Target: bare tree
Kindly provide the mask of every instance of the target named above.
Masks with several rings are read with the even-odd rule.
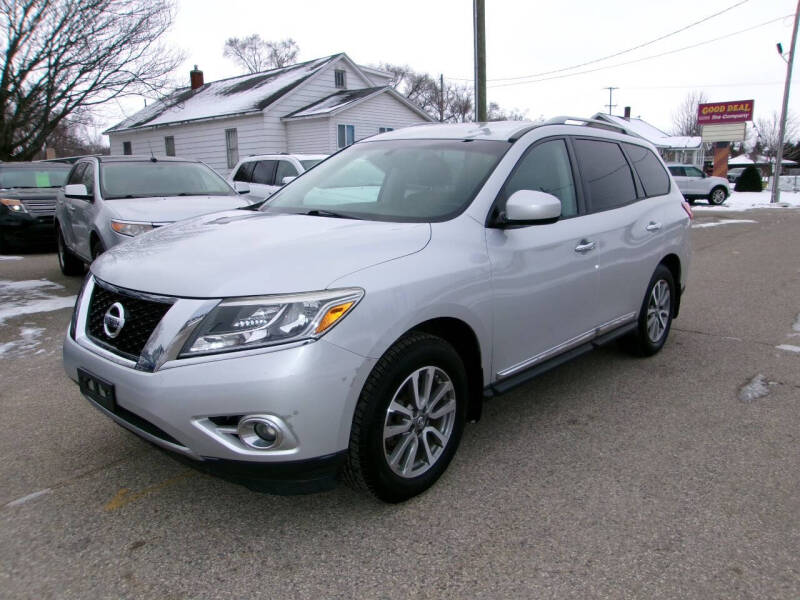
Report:
[[[501,108],[496,102],[492,102],[489,104],[487,117],[488,121],[518,121],[527,120],[527,111],[520,111],[516,108],[508,111]]]
[[[223,53],[224,57],[234,60],[249,73],[254,73],[275,68],[280,68],[294,63],[299,52],[299,48],[296,42],[291,38],[278,41],[271,41],[263,40],[258,33],[240,38],[232,37],[226,40]]]
[[[779,138],[780,130],[780,113],[774,110],[769,116],[756,119],[754,124],[758,135],[757,140],[764,154],[771,158],[775,157],[777,154],[778,147],[781,142]],[[784,139],[784,143],[789,143],[797,139],[800,132],[800,121],[798,121],[797,115],[790,112],[787,115]]]
[[[78,111],[122,96],[147,93],[159,95],[170,84],[169,75],[183,58],[165,47],[158,41],[171,25],[174,14],[173,0],[0,0],[0,37],[5,45],[0,83],[0,160],[27,160],[36,155],[52,132],[66,119]]]
[[[702,132],[702,126],[698,124],[698,105],[709,101],[706,95],[703,91],[695,90],[688,94],[678,108],[673,114],[673,135],[680,136],[700,136]]]

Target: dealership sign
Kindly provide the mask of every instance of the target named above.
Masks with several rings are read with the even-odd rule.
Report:
[[[744,100],[740,101],[734,101],[714,103],[698,104],[698,124],[703,125],[710,125],[740,123],[752,121],[754,100]]]

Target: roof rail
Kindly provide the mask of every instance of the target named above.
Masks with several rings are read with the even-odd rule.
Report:
[[[585,126],[599,128],[623,133],[629,135],[634,135],[631,131],[620,125],[594,119],[580,117],[564,116],[558,116],[545,121],[542,125],[572,124],[569,122],[576,122]]]

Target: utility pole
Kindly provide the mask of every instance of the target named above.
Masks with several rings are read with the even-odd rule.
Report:
[[[773,172],[773,187],[771,197],[771,203],[778,203],[780,196],[780,175],[782,167],[784,139],[792,72],[793,63],[798,31],[798,22],[800,19],[800,0],[798,2],[794,17],[794,24],[792,38],[788,53],[787,67],[779,132],[779,142],[776,155],[776,162]]]
[[[473,0],[474,31],[475,53],[474,59],[475,65],[475,119],[478,123],[487,121],[486,84],[486,63],[485,40],[485,11],[484,0]]]
[[[612,108],[616,107],[618,105],[612,104],[612,99],[613,91],[619,89],[618,87],[607,87],[601,89],[605,89],[609,90],[609,102],[606,106],[608,107],[608,114],[611,115],[612,113]]]
[[[444,91],[444,87],[443,74],[440,74],[440,122],[444,122],[444,112],[445,100],[444,96],[445,92]]]

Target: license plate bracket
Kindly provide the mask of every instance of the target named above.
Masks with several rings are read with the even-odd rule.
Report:
[[[79,368],[77,370],[80,392],[110,412],[116,412],[115,385],[84,370]]]

